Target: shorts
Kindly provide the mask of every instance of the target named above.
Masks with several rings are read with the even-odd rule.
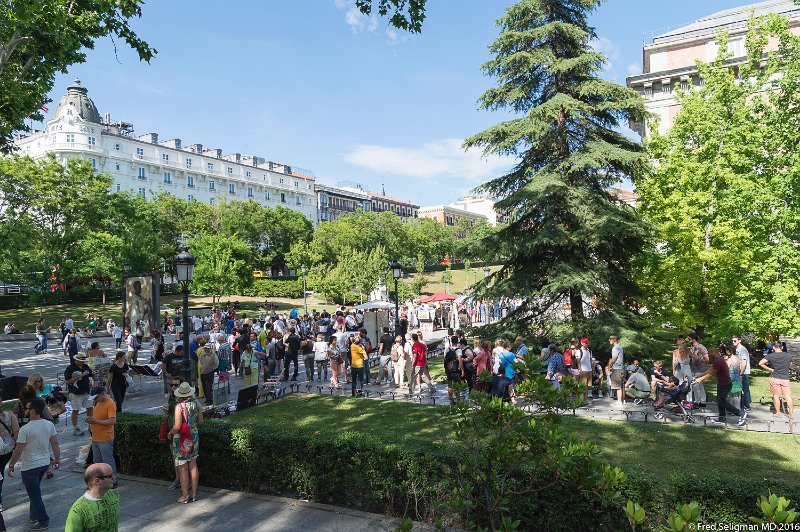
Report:
[[[610,376],[610,384],[612,389],[622,389],[624,386],[624,369],[612,369]]]
[[[770,377],[769,381],[770,391],[772,395],[782,395],[786,397],[790,395],[790,385],[788,379],[779,379]]]
[[[456,373],[452,374],[447,374],[447,384],[449,388],[452,388],[453,384],[462,382],[462,378],[460,374],[459,373]]]
[[[591,387],[592,385],[592,372],[590,371],[581,371],[579,375],[578,381],[580,384],[584,384],[587,386]]]
[[[93,408],[94,405],[90,403],[88,394],[79,394],[69,393],[68,396],[73,411],[78,411],[84,409]]]
[[[639,390],[634,387],[625,390],[626,392],[631,394],[633,396],[639,398],[646,398],[650,396],[650,392],[648,391],[643,391]]]

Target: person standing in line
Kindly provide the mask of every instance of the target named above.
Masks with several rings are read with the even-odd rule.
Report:
[[[248,386],[257,385],[259,381],[259,363],[258,356],[253,351],[252,344],[244,344],[241,354],[241,365],[244,381],[243,385]]]
[[[592,391],[593,380],[592,378],[594,369],[592,363],[592,354],[589,348],[589,339],[584,337],[580,341],[580,348],[575,352],[577,357],[580,372],[579,375],[579,383],[583,384],[587,387],[584,392],[584,398],[587,400],[595,397]],[[602,391],[599,392],[599,397],[602,397]]]
[[[81,436],[85,433],[78,427],[78,417],[80,410],[86,409],[86,417],[92,416],[93,404],[88,400],[89,394],[94,384],[92,370],[84,363],[87,359],[86,355],[81,353],[76,356],[73,363],[68,366],[65,372],[64,377],[68,390],[68,395],[72,408],[71,419],[74,430],[74,435]]]
[[[699,342],[698,334],[692,333],[687,336],[691,345],[690,351],[691,353],[691,369],[694,377],[700,376],[708,370],[708,351],[704,345]],[[706,406],[707,398],[705,388],[701,385],[692,384],[692,400],[701,407]]]
[[[609,342],[612,347],[611,357],[608,364],[610,372],[610,378],[612,393],[616,391],[618,401],[623,404],[625,396],[624,391],[624,352],[622,347],[619,343],[619,339],[617,335],[609,335]]]
[[[106,531],[117,531],[119,526],[120,498],[118,491],[113,489],[112,482],[114,475],[109,465],[104,463],[96,463],[87,467],[83,477],[88,490],[71,506],[65,525],[65,532]]]
[[[351,375],[351,394],[354,398],[356,395],[356,380],[360,382],[359,390],[363,390],[364,382],[364,378],[363,367],[367,358],[367,353],[361,342],[359,342],[359,332],[355,331],[351,338],[350,346],[351,362],[350,360]]]
[[[717,420],[710,419],[710,423],[721,424],[725,424],[727,411],[739,416],[738,426],[744,426],[746,422],[747,412],[736,408],[727,401],[728,395],[732,388],[732,381],[729,368],[727,363],[716,348],[712,348],[708,350],[710,360],[712,364],[708,371],[696,379],[695,382],[702,382],[714,376],[716,377],[717,385],[716,393],[719,416]]]
[[[141,346],[137,339],[135,335],[131,334],[131,330],[126,328],[123,334],[125,338],[125,342],[127,346],[127,359],[128,364],[133,365],[137,363],[138,357],[138,347],[136,346]]]
[[[380,364],[379,367],[377,379],[374,385],[380,385],[384,374],[384,369],[386,369],[386,382],[390,385],[393,381],[393,367],[394,361],[392,357],[392,351],[394,344],[394,339],[389,333],[389,327],[385,326],[383,329],[383,334],[380,338],[378,351]]]
[[[736,350],[736,354],[739,358],[740,362],[740,368],[742,392],[742,397],[741,404],[743,412],[750,412],[751,398],[749,383],[749,379],[751,372],[750,354],[747,348],[742,344],[741,337],[737,335],[732,337],[733,344]]]
[[[302,339],[295,332],[295,328],[290,326],[288,335],[284,341],[284,345],[286,348],[286,352],[284,364],[284,368],[283,381],[289,381],[289,367],[291,363],[294,363],[294,372],[291,380],[296,381],[299,370],[298,365],[298,358],[302,343]]]
[[[394,387],[407,387],[407,383],[405,382],[406,366],[408,359],[403,346],[403,340],[401,336],[397,335],[392,346],[390,355],[393,362],[393,379]]]
[[[314,343],[315,343],[313,335],[308,335],[302,337],[305,339],[301,342],[303,354],[304,364],[304,368],[306,376],[306,382],[313,382],[314,378],[314,370],[315,360]]]
[[[42,413],[45,409],[45,402],[40,398],[33,398],[24,407],[28,414],[30,421],[20,429],[16,445],[8,465],[8,474],[12,477],[17,461],[22,460],[21,472],[22,482],[29,498],[29,518],[30,524],[27,530],[47,530],[49,526],[49,519],[41,493],[41,481],[51,464],[51,450],[54,456],[53,467],[57,468],[60,464],[60,449],[54,424],[42,418]]]
[[[328,380],[328,344],[324,339],[324,335],[321,333],[316,335],[316,340],[313,344],[314,360],[316,366],[317,376],[317,380],[322,383]]]
[[[425,367],[427,363],[426,358],[426,345],[420,341],[418,334],[414,333],[411,337],[412,338],[413,368],[413,374],[409,386],[409,395],[414,395],[416,387],[421,389],[421,378],[428,385],[430,394],[436,393],[436,389],[428,375],[424,371]]]
[[[0,402],[0,512],[3,512],[2,500],[3,472],[11,458],[20,428],[16,415],[10,411],[4,411],[2,408],[2,402]]]
[[[125,351],[117,351],[114,362],[110,367],[108,374],[107,382],[113,396],[117,414],[122,411],[122,406],[128,385],[127,379],[129,367],[125,360]]]
[[[792,357],[788,352],[784,351],[784,347],[780,341],[773,342],[774,351],[765,355],[759,363],[759,366],[763,369],[770,372],[770,391],[772,395],[775,411],[774,416],[781,416],[781,411],[780,400],[782,395],[788,409],[787,416],[792,420],[794,410],[789,378],[790,376],[789,369],[792,361]]]
[[[114,402],[108,395],[105,387],[99,386],[92,389],[89,399],[94,405],[93,414],[87,417],[87,422],[92,428],[91,434],[92,438],[92,452],[95,463],[103,462],[110,467],[114,476],[112,485],[113,489],[117,487],[116,472],[116,466],[114,456],[114,426],[116,422],[116,406]]]

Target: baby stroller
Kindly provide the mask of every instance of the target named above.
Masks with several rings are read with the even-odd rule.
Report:
[[[659,387],[660,395],[653,403],[654,411],[654,417],[659,420],[663,419],[666,414],[674,414],[683,416],[686,423],[694,423],[695,419],[692,413],[693,404],[686,402],[687,395],[691,389],[691,384],[687,379],[681,383],[673,391],[668,391],[662,387]]]

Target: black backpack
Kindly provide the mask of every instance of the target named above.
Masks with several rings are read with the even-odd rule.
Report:
[[[454,349],[450,349],[445,353],[444,363],[444,367],[445,371],[448,375],[452,375],[459,374],[460,370],[458,362],[458,352]]]

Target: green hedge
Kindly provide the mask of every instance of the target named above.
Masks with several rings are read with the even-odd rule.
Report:
[[[295,278],[288,278],[284,279],[263,279],[255,280],[250,288],[245,289],[242,295],[254,297],[273,298],[301,298],[303,294],[302,280]]]
[[[459,516],[444,516],[442,507],[451,493],[449,484],[459,468],[458,445],[435,445],[421,437],[419,442],[391,443],[369,434],[346,431],[339,433],[326,433],[285,426],[236,425],[235,417],[227,419],[210,419],[200,427],[200,467],[201,484],[222,488],[305,498],[313,501],[431,522],[443,517],[458,523],[466,521]],[[617,528],[625,523],[619,509],[603,507],[600,497],[592,495],[577,496],[570,485],[557,484],[520,503],[517,509],[523,522],[536,522],[547,528],[584,528],[586,515],[594,516],[593,522],[608,528]],[[170,450],[158,442],[156,436],[163,418],[144,414],[123,413],[118,417],[115,442],[122,473],[168,480],[173,478]],[[482,522],[484,516],[467,516]]]

